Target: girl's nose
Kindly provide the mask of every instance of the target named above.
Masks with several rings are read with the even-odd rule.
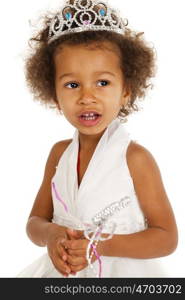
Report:
[[[94,95],[92,90],[90,89],[83,89],[83,90],[80,97],[79,102],[81,104],[85,104],[96,103],[96,100],[95,95]]]

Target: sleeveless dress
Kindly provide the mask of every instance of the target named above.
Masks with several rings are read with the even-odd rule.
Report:
[[[127,163],[126,156],[126,151],[131,140],[130,135],[126,130],[124,124],[119,121],[119,119],[115,119],[107,127],[98,143],[79,187],[78,186],[77,166],[78,162],[79,143],[78,130],[75,131],[72,142],[68,146],[62,155],[56,168],[56,172],[51,181],[52,195],[54,211],[52,221],[60,225],[79,230],[85,230],[88,226],[92,226],[95,216],[101,216],[100,212],[104,211],[114,205],[122,204],[120,209],[114,212],[108,219],[103,229],[102,233],[111,233],[114,224],[114,234],[129,234],[145,230],[147,227],[147,223],[139,204]],[[151,259],[138,259],[123,257],[112,257],[102,256],[102,277],[166,277],[159,258]],[[45,278],[64,277],[55,268],[47,252],[23,270],[17,277],[41,277]],[[69,275],[69,277],[96,277],[89,267],[88,267],[74,275]],[[93,263],[94,270],[98,271],[98,260]],[[127,202],[123,204],[125,198]]]

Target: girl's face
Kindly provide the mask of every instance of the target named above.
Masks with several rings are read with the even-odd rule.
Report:
[[[122,106],[126,104],[129,96],[124,84],[124,80],[120,65],[119,50],[115,46],[108,42],[101,43],[101,48],[97,48],[94,44],[89,46],[81,45],[74,46],[66,45],[61,48],[58,48],[54,57],[56,73],[55,82],[58,105],[69,122],[83,134],[88,135],[93,135],[102,133],[107,127],[117,116]],[[92,112],[90,121],[87,114]]]

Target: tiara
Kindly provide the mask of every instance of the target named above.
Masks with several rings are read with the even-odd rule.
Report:
[[[121,34],[125,33],[125,28],[128,24],[127,19],[122,20],[119,14],[118,10],[112,9],[109,5],[108,7],[107,1],[95,0],[65,0],[65,2],[59,13],[54,16],[51,20],[49,26],[49,30],[48,43],[50,43],[58,38],[63,35],[80,32],[87,31],[101,31],[103,30],[115,32]]]

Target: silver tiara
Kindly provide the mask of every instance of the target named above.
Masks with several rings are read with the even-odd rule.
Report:
[[[49,29],[48,44],[55,40],[61,36],[66,34],[87,31],[101,31],[103,30],[115,32],[121,34],[123,34],[128,23],[126,19],[122,20],[120,16],[118,11],[108,6],[107,1],[95,0],[65,0],[65,2],[59,13],[53,17],[49,25]]]

